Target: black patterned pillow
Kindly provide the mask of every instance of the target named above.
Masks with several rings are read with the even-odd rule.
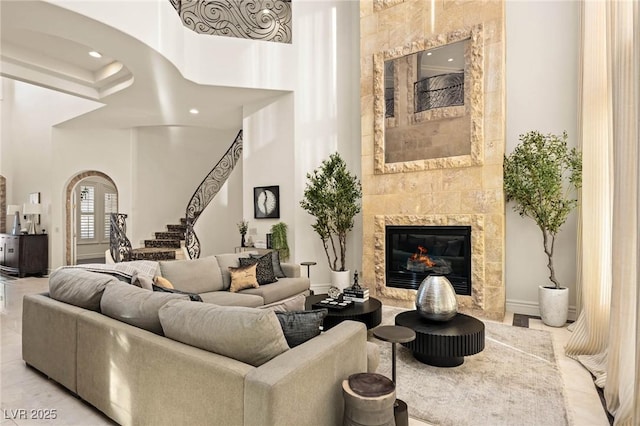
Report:
[[[275,250],[271,252],[272,256],[272,260],[274,275],[275,273],[276,278],[286,278],[286,276],[283,271],[281,267],[279,255],[278,251]],[[255,259],[259,259],[262,255],[256,254],[250,254],[250,257]]]
[[[256,271],[256,275],[257,281],[259,285],[263,285],[275,282],[277,281],[277,279],[274,272],[272,260],[272,252],[269,252],[258,258],[240,258],[239,261],[241,267],[250,265],[257,264]]]
[[[323,308],[309,311],[283,312],[276,312],[277,317],[283,330],[286,340],[290,348],[292,348],[303,343],[320,334],[320,328],[324,319],[328,313],[328,310]]]

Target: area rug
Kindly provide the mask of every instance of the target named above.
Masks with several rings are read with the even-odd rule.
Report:
[[[485,321],[485,349],[478,354],[466,357],[463,365],[452,368],[433,367],[422,363],[413,358],[411,351],[398,344],[397,348],[397,396],[408,404],[409,415],[434,425],[445,426],[484,425],[501,425],[560,426],[568,424],[562,380],[556,362],[550,332],[511,326]],[[377,373],[391,377],[391,344],[369,337],[379,345],[381,358]],[[383,307],[383,324],[393,325],[395,315],[404,310],[397,308]]]

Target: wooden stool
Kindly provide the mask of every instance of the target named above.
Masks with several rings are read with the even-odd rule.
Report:
[[[345,402],[345,410],[343,422],[343,426],[395,426],[394,412],[395,392],[395,386],[391,380],[384,376],[374,373],[360,373],[349,376],[348,380],[343,380],[343,394]]]

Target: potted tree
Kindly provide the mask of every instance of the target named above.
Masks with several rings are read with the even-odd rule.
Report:
[[[566,323],[568,312],[568,288],[562,287],[556,277],[553,260],[555,238],[570,213],[577,205],[577,190],[581,189],[582,167],[581,153],[575,148],[569,149],[567,145],[567,134],[558,135],[550,134],[544,135],[537,131],[532,131],[520,136],[520,142],[513,152],[504,158],[504,186],[506,201],[514,201],[514,210],[521,215],[532,218],[541,230],[543,238],[543,248],[548,260],[549,277],[550,283],[539,286],[539,305],[543,322],[548,325],[559,327]]]
[[[312,226],[321,239],[329,266],[332,272],[332,284],[342,290],[349,285],[349,271],[345,270],[346,245],[347,233],[353,228],[355,215],[360,212],[361,186],[359,179],[348,171],[345,162],[338,153],[334,153],[312,172],[307,174],[307,182],[304,192],[304,197],[300,204],[304,210],[315,217],[315,222]]]

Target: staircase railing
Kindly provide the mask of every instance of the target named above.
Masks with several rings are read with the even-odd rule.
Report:
[[[218,193],[230,175],[238,161],[242,152],[243,131],[240,130],[230,147],[212,170],[204,179],[194,193],[187,206],[186,213],[186,223],[185,244],[188,254],[191,259],[197,259],[200,255],[200,242],[194,230],[195,224],[202,212]]]
[[[126,221],[127,215],[120,213],[110,213],[110,253],[115,263],[117,263],[131,260],[132,247],[130,242],[126,235]]]

